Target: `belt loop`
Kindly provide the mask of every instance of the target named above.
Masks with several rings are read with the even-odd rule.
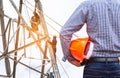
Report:
[[[107,65],[108,62],[107,57],[105,57],[105,62]]]
[[[120,65],[120,57],[118,57],[118,61]]]

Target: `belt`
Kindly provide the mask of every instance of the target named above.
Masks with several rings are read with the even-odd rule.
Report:
[[[120,60],[120,58],[116,57],[92,57],[86,62],[90,63],[101,62],[119,62]]]

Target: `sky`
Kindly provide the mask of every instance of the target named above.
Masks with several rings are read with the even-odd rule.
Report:
[[[83,3],[83,0],[41,0],[42,5],[44,14],[46,15],[56,22],[56,23],[55,23],[49,20],[47,17],[45,17],[47,22],[47,23],[52,24],[53,27],[56,28],[55,30],[48,26],[49,31],[50,35],[57,35],[57,41],[58,39],[57,48],[57,53],[58,65],[61,77],[62,78],[82,78],[83,68],[84,67],[76,67],[67,62],[64,62],[61,60],[63,55],[62,56],[61,44],[60,46],[59,36],[59,32],[61,28],[73,12],[82,1]],[[17,73],[17,78],[36,78],[38,77],[38,73],[37,75],[36,73],[31,71],[27,72],[29,69],[26,68],[20,65],[19,66],[18,64],[17,69],[18,67],[17,72],[21,72],[21,74]],[[4,13],[10,17],[12,18],[16,18],[17,14],[14,9],[11,5],[9,1],[8,3],[8,0],[3,0],[4,2]],[[26,15],[27,11],[25,8],[24,10],[25,6],[24,4],[23,9],[23,14],[24,12],[23,16],[24,18],[26,17],[26,22],[29,22],[29,19],[32,14],[32,12],[30,11],[27,12],[29,12],[28,15],[27,14]],[[21,59],[32,66],[36,66],[31,62],[38,64],[38,61],[34,60],[29,61],[28,59]],[[2,69],[2,64],[4,60],[0,60],[0,69]],[[35,0],[25,0],[23,1],[28,1],[34,5],[33,2]],[[84,33],[84,29],[80,32],[84,34],[81,35],[79,36],[84,36],[87,34],[85,33]],[[17,6],[19,1],[19,0],[12,0],[14,1]],[[30,50],[33,51],[35,50],[33,49],[32,48],[33,47],[36,49],[36,46],[33,46],[29,48],[31,48]],[[0,71],[0,74],[5,74],[4,71]],[[1,36],[0,39],[0,43],[1,43],[2,43]],[[57,24],[55,24],[58,23],[62,26],[60,26]],[[5,22],[5,26],[7,23],[8,22]],[[32,9],[34,8],[30,9],[28,10],[34,10]],[[1,50],[2,52],[2,48],[0,48]],[[30,40],[29,38],[28,42]],[[0,32],[1,34],[1,29]],[[31,5],[30,7],[32,7]],[[27,15],[27,17],[25,16]],[[33,53],[32,55],[34,55]],[[1,44],[0,45],[3,45]],[[31,73],[33,74],[30,74]],[[28,75],[29,74],[31,75]]]

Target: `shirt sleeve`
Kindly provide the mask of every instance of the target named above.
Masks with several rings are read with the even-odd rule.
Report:
[[[62,48],[63,54],[64,55],[62,60],[65,61],[68,59],[73,60],[75,60],[73,56],[70,54],[69,49],[72,36],[72,34],[80,30],[86,21],[87,11],[87,6],[86,8],[85,3],[81,4],[80,7],[79,5],[77,9],[76,7],[76,9],[70,17],[66,23],[65,23],[60,32],[60,39]]]

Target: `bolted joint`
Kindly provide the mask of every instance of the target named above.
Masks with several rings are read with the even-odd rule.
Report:
[[[35,2],[38,2],[40,0],[35,0]]]
[[[4,11],[2,10],[0,10],[0,17],[4,16]]]

